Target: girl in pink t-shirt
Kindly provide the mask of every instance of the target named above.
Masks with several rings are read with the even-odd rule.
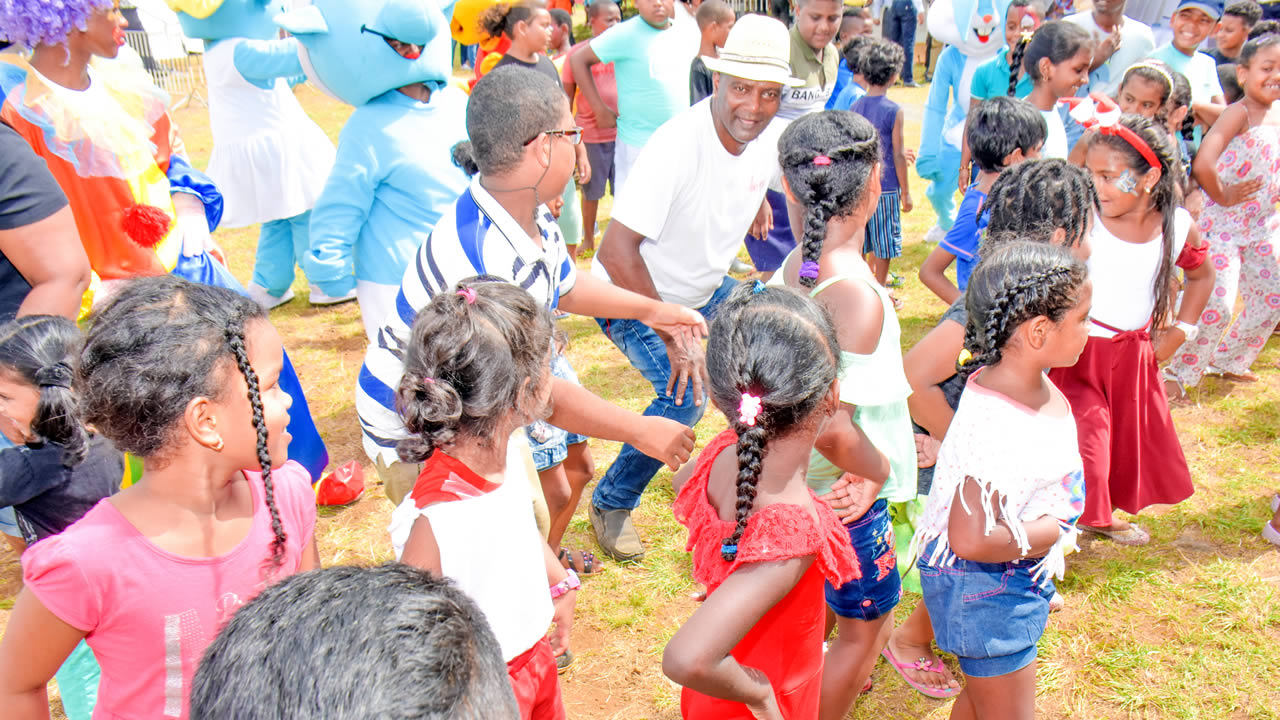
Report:
[[[276,579],[319,566],[313,535],[315,514],[308,472],[287,458],[289,398],[277,384],[284,357],[280,339],[259,305],[230,291],[164,276],[131,281],[94,318],[79,362],[82,418],[121,449],[141,458],[145,469],[138,483],[101,502],[61,534],[34,545],[22,557],[25,586],[14,607],[0,651],[0,704],[7,718],[48,718],[47,682],[80,640],[85,639],[102,667],[95,718],[187,717],[191,678],[205,648],[236,609]]]

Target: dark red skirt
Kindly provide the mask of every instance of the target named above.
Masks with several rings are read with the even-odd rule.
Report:
[[[1082,525],[1103,527],[1111,525],[1112,510],[1117,508],[1133,514],[1153,504],[1175,504],[1190,497],[1194,491],[1189,470],[1169,412],[1167,398],[1146,330],[1123,332],[1112,338],[1090,337],[1075,367],[1052,369],[1049,377],[1070,401],[1077,425],[1079,446],[1084,466],[1086,499],[1084,511],[1078,522]]]

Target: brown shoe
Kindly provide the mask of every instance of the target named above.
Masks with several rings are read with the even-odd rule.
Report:
[[[635,562],[643,559],[645,552],[642,542],[632,523],[630,510],[621,509],[602,511],[592,503],[589,507],[589,517],[598,543],[606,555],[618,562]]]

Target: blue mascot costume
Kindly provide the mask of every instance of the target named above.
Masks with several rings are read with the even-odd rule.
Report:
[[[469,178],[452,162],[452,146],[466,139],[466,93],[450,85],[452,65],[449,19],[453,3],[443,6],[429,0],[318,0],[277,17],[276,22],[298,40],[299,57],[309,81],[334,97],[356,107],[341,133],[334,168],[311,215],[311,249],[305,267],[308,277],[326,293],[336,295],[356,291],[366,332],[372,342],[384,319],[395,309],[395,299],[406,268],[441,216],[468,186]]]

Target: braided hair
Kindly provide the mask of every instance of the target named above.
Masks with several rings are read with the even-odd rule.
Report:
[[[1079,290],[1088,277],[1086,265],[1062,247],[1043,243],[1009,242],[984,255],[971,275],[965,297],[968,316],[964,345],[972,359],[956,368],[960,376],[966,377],[979,367],[997,365],[1002,361],[1004,348],[1019,326],[1033,318],[1044,316],[1056,323],[1077,303]]]
[[[790,190],[806,210],[801,249],[804,263],[816,263],[821,255],[827,224],[832,218],[850,216],[864,199],[872,172],[881,161],[881,147],[875,128],[859,114],[842,111],[823,111],[805,115],[792,122],[779,138],[779,159]],[[800,283],[809,289],[816,284],[816,275],[802,272]]]
[[[1016,96],[1016,88],[1022,63],[1022,57],[1031,38],[1024,33],[1008,52],[1008,64],[1010,68],[1010,77],[1007,95],[1011,97]],[[1006,10],[1006,14],[1015,8],[1026,7],[1032,7],[1030,0],[1013,0]]]
[[[1161,264],[1153,283],[1152,293],[1156,301],[1152,321],[1154,330],[1165,325],[1174,301],[1173,294],[1174,259],[1171,255],[1175,239],[1175,214],[1182,203],[1181,178],[1185,176],[1181,161],[1166,131],[1154,121],[1135,114],[1125,114],[1119,122],[1140,137],[1154,153],[1159,161],[1160,177],[1149,194],[1151,207],[1162,214],[1162,241]],[[1100,144],[1121,155],[1125,163],[1140,178],[1153,167],[1125,138],[1095,132],[1090,141],[1090,147]]]
[[[1003,171],[990,189],[984,207],[989,216],[985,246],[996,238],[1034,239],[1048,242],[1055,230],[1062,229],[1065,234],[1062,245],[1069,248],[1078,245],[1086,239],[1091,216],[1098,208],[1098,197],[1092,180],[1087,171],[1062,159],[1043,159],[1020,163]]]
[[[450,444],[462,436],[489,439],[502,430],[498,426],[513,408],[535,417],[540,409],[527,407],[527,398],[536,396],[546,379],[554,329],[550,314],[523,289],[490,276],[481,276],[460,281],[453,292],[440,292],[416,315],[409,344],[404,353],[404,372],[397,393],[397,406],[410,436],[398,443],[399,456],[407,462],[420,462],[430,457],[436,449]]]
[[[251,322],[267,322],[266,311],[254,301],[228,289],[193,283],[169,274],[129,281],[100,311],[94,313],[81,355],[79,382],[83,420],[112,441],[119,450],[139,456],[148,462],[165,462],[179,435],[182,417],[192,398],[220,398],[228,382],[219,367],[230,360],[245,379],[257,441],[257,453],[273,534],[271,563],[278,567],[283,560],[286,536],[275,500],[268,436],[257,375],[250,363],[245,344],[246,329]]]
[[[73,386],[75,359],[82,341],[81,333],[72,321],[59,316],[29,315],[11,321],[0,328],[0,367],[38,390],[38,398],[30,430],[39,443],[49,442],[62,447],[62,465],[71,468],[82,462],[88,450],[88,433],[79,418],[79,402]]]
[[[737,547],[752,512],[762,465],[770,440],[781,437],[810,420],[838,376],[840,347],[828,312],[794,289],[767,287],[755,281],[744,281],[720,305],[710,331],[706,357],[712,400],[725,416],[737,436],[737,495],[734,532],[722,541],[722,558],[729,563],[737,558]],[[744,421],[740,410],[746,394],[760,401],[760,410],[749,423]]]

